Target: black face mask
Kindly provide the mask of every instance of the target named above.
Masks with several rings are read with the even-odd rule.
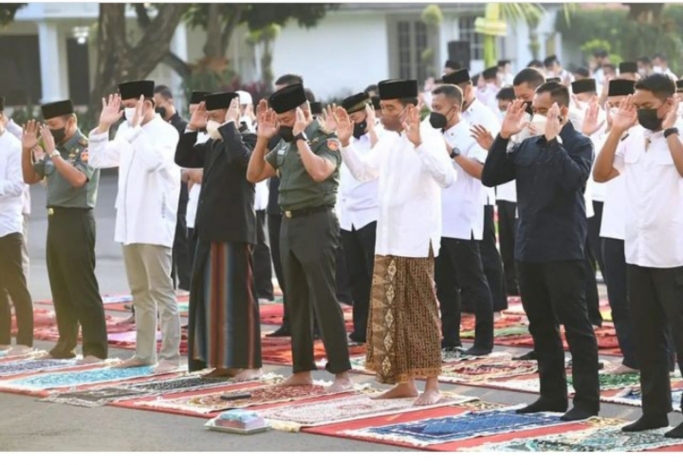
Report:
[[[429,121],[431,125],[434,129],[444,129],[447,125],[448,121],[446,116],[440,113],[436,112],[432,112],[430,115]]]
[[[161,116],[163,118],[167,117],[166,116],[166,108],[162,107],[156,107],[155,110],[155,112]]]
[[[279,130],[279,134],[285,142],[292,142],[294,139],[293,131],[293,127],[285,126],[280,126]]]
[[[525,101],[526,106],[525,110],[529,115],[533,116],[533,112],[532,103],[531,101],[527,101],[526,103]]]
[[[660,129],[663,122],[663,118],[659,118],[657,114],[658,109],[637,109],[638,123],[644,128],[652,131],[656,131]]]
[[[367,121],[365,120],[359,123],[355,123],[354,126],[353,136],[355,139],[359,139],[366,133],[367,127]]]
[[[50,129],[50,131],[56,144],[62,143],[66,136],[66,127],[58,129]]]

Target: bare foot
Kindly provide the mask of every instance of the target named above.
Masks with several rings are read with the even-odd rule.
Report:
[[[416,400],[413,405],[416,406],[424,406],[436,404],[441,398],[440,392],[436,389],[426,389]]]
[[[418,397],[419,393],[417,389],[414,384],[401,383],[397,385],[392,389],[381,394],[376,396],[372,398],[376,400],[388,399],[409,398],[413,398]]]
[[[32,350],[35,350],[31,347],[19,345],[10,349],[7,354],[9,356],[21,356],[26,355],[34,351]]]
[[[238,382],[244,382],[249,381],[256,380],[260,379],[263,375],[262,369],[242,369],[238,374],[233,377],[233,381]]]
[[[151,364],[143,362],[135,357],[132,357],[127,360],[121,362],[116,365],[115,364],[115,368],[129,368],[145,366],[151,366]]]
[[[179,370],[180,366],[178,362],[165,361],[161,361],[155,366],[153,370],[154,374],[162,374],[174,372]]]
[[[336,376],[335,380],[331,386],[325,390],[329,393],[337,393],[350,391],[354,389],[354,385],[347,372]]]
[[[313,385],[313,380],[310,372],[305,372],[299,373],[294,374],[279,385],[286,386],[292,386],[309,385]]]
[[[85,357],[76,364],[80,365],[84,365],[93,364],[104,362],[104,360],[94,356],[89,355]]]

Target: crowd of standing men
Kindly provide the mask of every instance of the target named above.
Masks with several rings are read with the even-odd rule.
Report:
[[[120,243],[133,300],[137,333],[135,354],[120,367],[153,366],[159,374],[180,368],[181,325],[175,288],[189,291],[189,370],[212,369],[208,375],[250,380],[262,376],[259,303],[274,300],[270,256],[284,297],[284,324],[271,337],[292,336],[293,374],[284,384],[312,384],[315,369],[314,341],[320,337],[327,355],[326,370],[336,376],[330,391],[351,389],[349,344],[367,343],[366,367],[383,383],[395,386],[377,398],[415,397],[417,406],[438,402],[443,349],[481,358],[493,352],[495,315],[507,307],[507,295],[521,295],[535,349],[522,357],[539,361],[540,398],[518,412],[562,412],[567,422],[598,415],[600,395],[598,349],[594,328],[601,325],[595,269],[597,265],[605,279],[623,361],[609,369],[615,373],[640,372],[644,415],[624,432],[666,427],[671,406],[670,372],[683,364],[683,246],[678,226],[683,223],[683,148],[678,93],[683,90],[660,57],[657,71],[646,58],[613,66],[600,51],[594,55],[594,70],[565,71],[556,57],[533,63],[513,76],[506,60],[474,77],[456,61],[447,61],[442,79],[428,82],[421,93],[414,80],[385,80],[324,109],[296,74],[278,78],[274,93],[255,107],[247,92],[193,92],[188,123],[179,116],[170,90],[151,81],[121,82],[117,93],[104,97],[98,126],[87,137],[80,132],[71,100],[42,105],[43,125],[31,120],[22,128],[3,116],[0,125],[0,333],[0,347],[19,355],[33,348],[32,302],[27,283],[26,221],[29,184],[47,182],[47,263],[60,337],[47,358],[75,358],[79,327],[83,330],[83,363],[107,359],[107,336],[103,306],[95,273],[95,208],[100,169],[118,167],[115,240]],[[561,326],[570,346],[575,397],[569,411]],[[475,314],[475,344],[463,350],[460,335],[462,312]],[[352,303],[354,331],[347,335],[340,301]],[[14,303],[18,329],[16,346],[11,347],[9,299]],[[666,433],[668,437],[683,437],[683,424]],[[495,206],[498,210],[500,254],[495,231]],[[161,350],[157,353],[156,328],[161,327]],[[421,394],[414,380],[428,379]]]

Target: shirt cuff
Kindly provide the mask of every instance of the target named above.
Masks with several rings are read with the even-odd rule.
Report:
[[[187,134],[191,133],[195,133],[198,131],[195,129],[191,129],[188,127],[187,126],[184,133]]]

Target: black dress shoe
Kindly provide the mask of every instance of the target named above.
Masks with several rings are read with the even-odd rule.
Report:
[[[513,360],[520,361],[524,361],[537,360],[536,354],[534,350],[531,351],[526,353],[520,356],[514,357],[513,356]]]
[[[360,337],[355,334],[356,333],[351,333],[348,337],[351,342],[358,344],[364,344],[367,342],[365,337]]]
[[[290,329],[283,326],[283,327],[278,328],[277,330],[272,333],[266,335],[266,337],[273,338],[286,337],[290,337],[291,333]]]

